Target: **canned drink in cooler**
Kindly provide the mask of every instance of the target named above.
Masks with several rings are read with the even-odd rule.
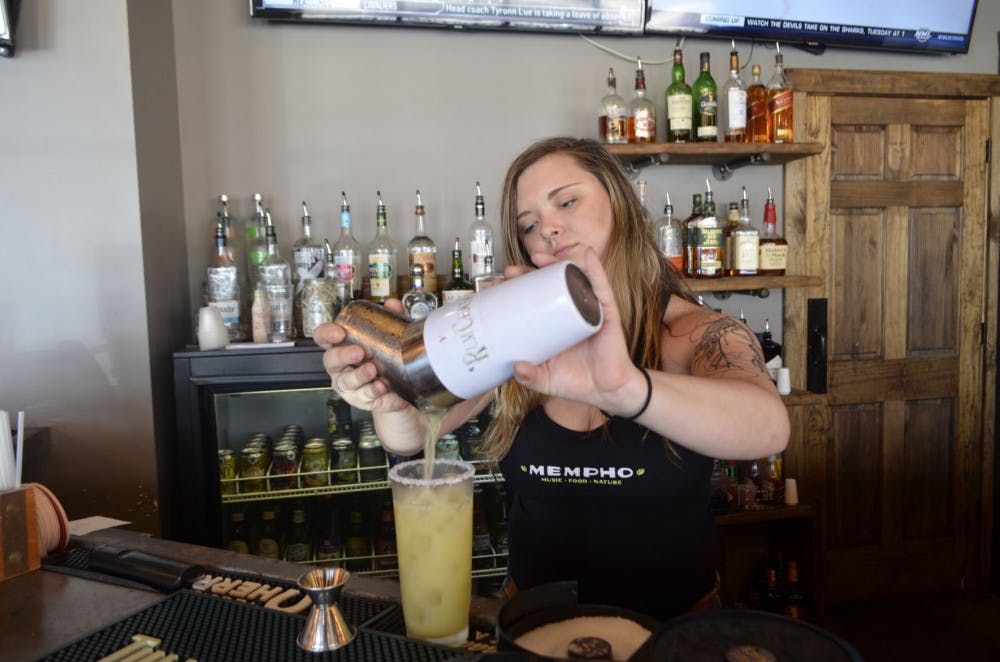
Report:
[[[234,453],[231,449],[226,448],[218,450],[220,489],[222,495],[227,495],[237,494],[236,480],[238,476],[237,461]]]
[[[357,464],[357,457],[354,445],[350,438],[340,438],[333,441],[332,446],[332,452],[333,458],[331,462],[331,468],[337,472],[332,475],[335,483],[342,484],[349,484],[356,483],[358,478],[356,470]]]
[[[387,480],[385,465],[386,461],[385,452],[377,437],[372,422],[366,420],[359,427],[358,454],[358,463],[361,468],[360,477],[361,482],[373,482]]]
[[[305,487],[316,487],[328,485],[328,452],[326,439],[312,438],[305,443],[302,454],[302,482]]]
[[[239,466],[240,474],[239,493],[249,493],[260,492],[265,489],[265,478],[268,466],[264,464],[265,458],[264,452],[259,446],[249,445],[241,450]]]
[[[299,486],[297,477],[299,454],[298,447],[294,441],[288,440],[277,443],[273,452],[270,484],[271,490],[295,489]]]

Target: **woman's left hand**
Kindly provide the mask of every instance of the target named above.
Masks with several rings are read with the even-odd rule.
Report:
[[[515,362],[515,377],[519,383],[539,393],[589,404],[612,414],[628,415],[637,409],[645,392],[645,379],[630,358],[621,324],[616,302],[605,271],[595,251],[591,247],[580,246],[569,256],[587,275],[602,309],[603,322],[599,331],[540,365],[523,362]],[[534,254],[531,261],[540,268],[559,261],[556,257],[546,254]]]

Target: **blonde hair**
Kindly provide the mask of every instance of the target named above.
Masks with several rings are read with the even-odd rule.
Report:
[[[531,265],[530,257],[521,242],[517,221],[517,188],[519,179],[526,169],[550,154],[567,154],[600,182],[609,195],[612,212],[612,231],[604,266],[616,299],[619,314],[630,354],[637,365],[659,370],[662,356],[661,332],[669,295],[676,294],[694,302],[677,273],[661,256],[637,195],[617,159],[598,143],[589,139],[558,137],[538,141],[521,153],[510,165],[504,183],[501,202],[501,229],[507,265]],[[543,403],[544,396],[510,380],[498,389],[493,420],[487,431],[485,449],[493,458],[505,455],[526,415]]]

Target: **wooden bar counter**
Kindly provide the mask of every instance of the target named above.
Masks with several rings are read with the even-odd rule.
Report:
[[[167,594],[101,582],[43,568],[0,582],[0,661],[36,660],[165,599]],[[111,528],[72,538],[71,545],[93,548],[104,546],[134,550],[179,561],[201,565],[212,575],[254,575],[272,582],[294,584],[307,569],[312,567],[162,539],[123,529]],[[352,575],[345,589],[346,595],[399,602],[399,586],[396,580]],[[473,596],[469,623],[476,629],[493,632],[500,600]]]

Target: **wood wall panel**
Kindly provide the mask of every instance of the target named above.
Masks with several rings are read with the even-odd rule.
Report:
[[[845,124],[859,125],[864,124],[875,125],[910,124],[956,127],[964,124],[964,110],[952,100],[930,99],[918,99],[892,100],[886,104],[874,105],[870,98],[841,97],[835,98],[831,106],[836,125]]]
[[[882,297],[884,265],[883,261],[884,227],[884,215],[878,210],[856,210],[845,213],[833,212],[833,223],[839,230],[833,237],[832,269],[835,286],[829,314],[828,333],[831,359],[835,360],[850,357],[868,359],[882,357]]]
[[[831,136],[832,167],[835,174],[835,181],[873,180],[880,181],[885,179],[885,146],[887,139],[885,128],[881,126],[852,126],[834,126]]]
[[[957,353],[958,289],[961,221],[960,208],[911,209],[908,237],[909,254],[908,309],[908,355],[919,355],[927,353]]]
[[[882,407],[876,404],[836,407],[832,414],[832,435],[829,460],[829,502],[838,504],[837,510],[830,515],[828,544],[832,547],[850,547],[880,544],[882,537],[881,525],[882,509],[876,505],[882,503],[882,436]]]
[[[833,209],[867,208],[882,208],[890,206],[947,207],[961,207],[964,199],[964,190],[961,182],[938,181],[893,182],[861,181],[843,181],[835,180],[830,182],[830,204]]]

